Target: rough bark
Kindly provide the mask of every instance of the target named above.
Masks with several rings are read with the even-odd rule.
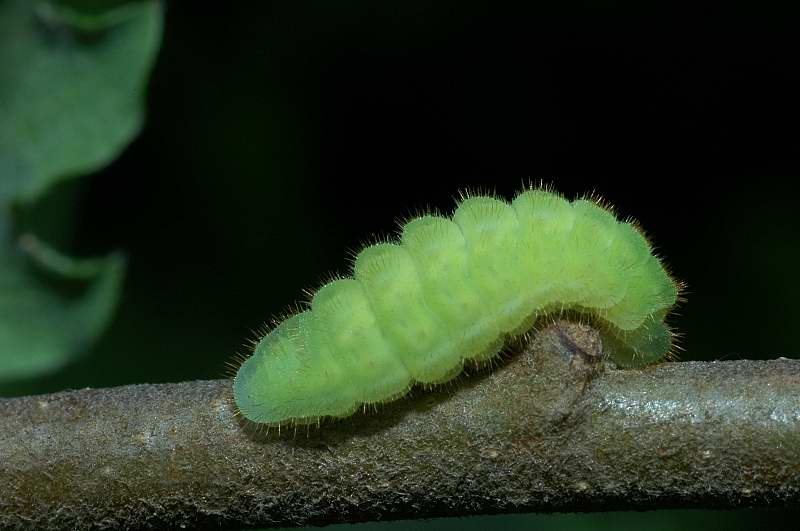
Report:
[[[241,526],[292,526],[372,520],[513,512],[789,505],[800,503],[800,360],[665,363],[641,370],[616,370],[602,360],[602,345],[596,332],[583,325],[559,322],[541,331],[531,345],[490,372],[485,371],[434,392],[415,391],[413,396],[343,421],[324,423],[320,428],[259,432],[235,417],[229,380],[84,390],[0,400],[0,529],[159,528]]]

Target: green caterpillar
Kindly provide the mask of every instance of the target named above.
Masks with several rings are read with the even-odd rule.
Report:
[[[673,347],[673,334],[663,319],[676,302],[682,285],[671,278],[635,224],[618,221],[612,212],[591,199],[569,201],[551,190],[530,188],[519,193],[510,204],[496,197],[472,196],[461,201],[451,218],[427,214],[406,222],[398,243],[380,243],[364,248],[355,259],[352,278],[336,279],[322,286],[312,297],[310,309],[287,318],[257,343],[254,354],[240,366],[234,381],[234,397],[241,415],[252,421],[270,425],[315,423],[324,417],[347,417],[363,405],[390,401],[405,395],[414,384],[439,384],[458,376],[466,362],[487,362],[498,354],[507,337],[526,333],[541,316],[568,310],[587,315],[602,328],[607,351],[616,364],[628,367],[645,365],[666,357]]]

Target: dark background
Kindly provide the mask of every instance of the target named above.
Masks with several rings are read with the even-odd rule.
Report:
[[[673,323],[685,334],[686,359],[798,357],[796,326],[800,318],[798,176],[800,172],[800,87],[796,53],[791,49],[797,12],[725,3],[685,11],[612,2],[515,8],[470,2],[303,2],[173,2],[168,6],[164,43],[149,87],[148,121],[143,133],[114,164],[91,178],[62,185],[38,209],[77,205],[78,225],[43,227],[44,239],[61,239],[74,254],[96,254],[123,248],[131,266],[121,305],[112,326],[90,355],[53,377],[18,385],[17,394],[82,387],[214,378],[225,375],[225,364],[261,326],[333,271],[347,271],[346,250],[356,250],[373,235],[390,235],[399,219],[429,205],[449,212],[460,189],[492,190],[509,199],[527,182],[543,179],[571,198],[594,190],[644,225],[676,275],[689,284],[688,300]],[[661,528],[717,523],[748,528],[788,516],[785,512],[704,513],[670,512],[657,514],[498,518],[457,521],[454,526]]]

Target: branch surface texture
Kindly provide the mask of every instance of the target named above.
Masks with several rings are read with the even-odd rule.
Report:
[[[596,331],[584,325],[560,321],[540,331],[529,346],[492,371],[474,375],[436,392],[415,391],[413,396],[343,421],[289,431],[261,433],[234,417],[230,380],[93,389],[0,400],[0,529],[195,528],[294,526],[372,520],[537,511],[579,511],[681,507],[724,508],[799,504],[800,500],[800,360],[665,363],[640,370],[616,370],[602,360],[602,344]]]

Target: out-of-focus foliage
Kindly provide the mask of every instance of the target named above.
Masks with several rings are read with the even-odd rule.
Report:
[[[142,124],[144,87],[160,42],[161,30],[161,8],[157,2],[137,2],[114,7],[109,10],[91,14],[81,12],[59,4],[26,0],[0,0],[0,145],[0,200],[11,198],[33,198],[57,180],[91,171],[111,161],[138,132]]]
[[[20,0],[0,0],[0,383],[55,371],[84,350],[105,328],[118,301],[125,267],[123,258],[117,253],[105,257],[79,260],[64,256],[29,233],[21,234],[14,216],[15,208],[38,199],[59,180],[92,171],[112,161],[138,132],[143,120],[143,92],[161,39],[162,7],[155,1],[110,4],[104,9],[88,9],[88,5]]]
[[[83,351],[105,327],[118,300],[124,271],[124,260],[119,254],[112,254],[104,258],[78,260],[63,256],[30,235],[24,235],[16,246],[11,240],[6,219],[0,216],[0,383],[6,381],[52,371],[64,365],[75,354]]]

